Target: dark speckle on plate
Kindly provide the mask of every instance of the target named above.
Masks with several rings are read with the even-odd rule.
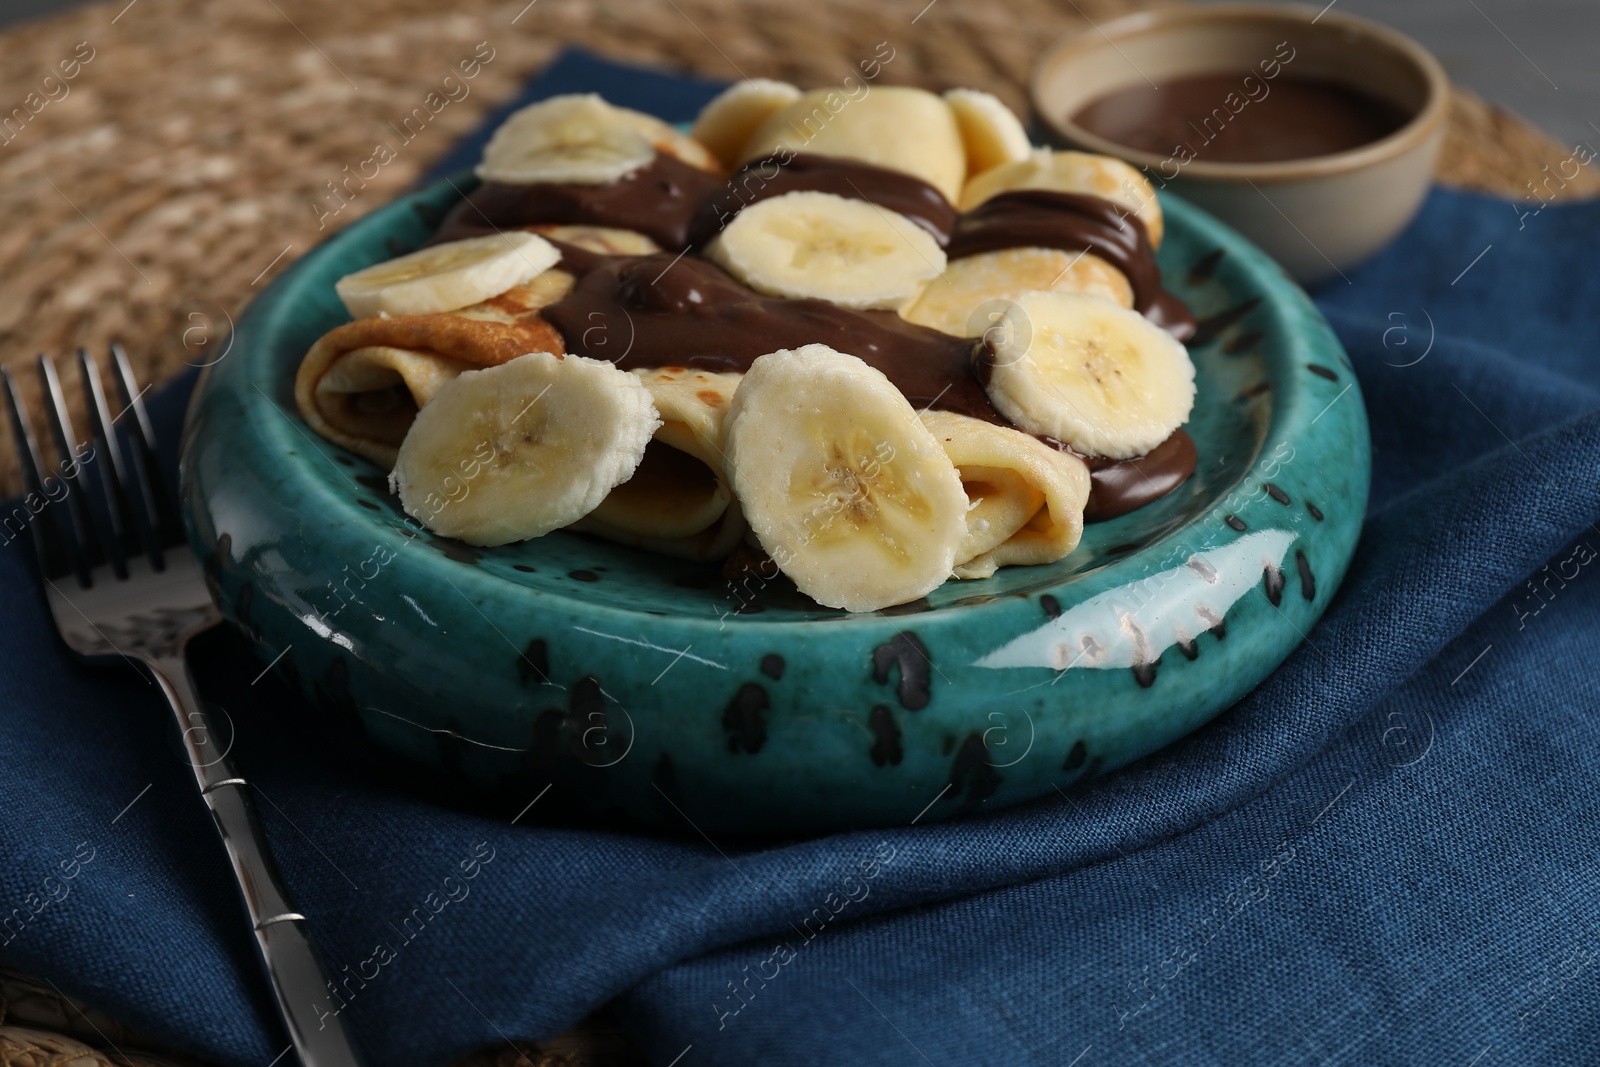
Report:
[[[543,639],[536,638],[529,641],[523,652],[518,656],[517,667],[519,681],[525,686],[531,682],[540,685],[550,683],[550,673],[547,642]]]
[[[1000,777],[988,757],[988,752],[981,733],[973,731],[962,743],[953,761],[950,782],[950,796],[964,796],[964,809],[974,808],[993,795],[1000,783]]]
[[[1251,350],[1263,340],[1263,334],[1258,331],[1251,331],[1242,333],[1230,341],[1224,346],[1224,350],[1230,354],[1236,354]]]
[[[1265,591],[1270,602],[1275,606],[1280,605],[1285,582],[1285,578],[1282,572],[1276,565],[1269,563],[1265,565],[1263,572]]]
[[[898,765],[902,760],[901,731],[890,708],[885,705],[875,705],[869,715],[869,725],[874,736],[874,741],[869,754],[875,766]]]
[[[1208,253],[1193,264],[1188,273],[1188,281],[1192,284],[1199,284],[1210,280],[1214,275],[1218,267],[1225,256],[1225,250],[1218,248]]]
[[[1314,600],[1316,593],[1315,578],[1306,555],[1303,551],[1296,551],[1296,565],[1303,598],[1308,601]]]
[[[754,683],[744,683],[724,710],[722,723],[729,736],[728,747],[731,752],[743,751],[752,754],[759,752],[767,740],[767,731],[764,714],[770,705],[768,695],[763,687]]]
[[[454,538],[435,536],[424,541],[429,547],[434,549],[453,561],[473,565],[479,564],[482,555],[473,547]]]
[[[1261,303],[1261,297],[1252,297],[1198,322],[1194,333],[1187,343],[1188,347],[1192,349],[1198,348],[1213,342],[1223,331],[1243,319]]]
[[[888,642],[874,649],[872,655],[872,673],[874,681],[881,685],[888,682],[893,668],[898,668],[899,678],[897,693],[900,705],[908,710],[918,710],[927,706],[931,698],[931,677],[932,663],[926,648],[916,634],[909,631],[902,631]]]

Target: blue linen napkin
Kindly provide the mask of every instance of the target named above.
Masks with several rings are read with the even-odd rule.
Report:
[[[1594,786],[1600,746],[1600,528],[1600,284],[1594,272],[1600,205],[1548,206],[1436,190],[1413,228],[1376,260],[1316,295],[1349,351],[1367,397],[1374,442],[1374,484],[1364,538],[1341,591],[1306,643],[1249,697],[1185,740],[1071,794],[955,823],[759,845],[540,825],[537,812],[471,810],[350,751],[324,720],[292,699],[231,632],[204,641],[193,654],[203,691],[225,711],[277,855],[339,978],[341,1002],[374,1063],[422,1067],[509,1035],[550,1037],[610,999],[656,1064],[1257,1063],[1592,1063],[1600,1061],[1600,803]],[[285,1048],[226,867],[153,690],[128,671],[82,669],[59,646],[20,544],[0,544],[0,586],[12,595],[0,628],[0,958],[174,1045],[229,1064],[267,1064]],[[712,88],[569,53],[529,86],[524,98],[584,89],[683,120]],[[190,381],[155,399],[158,430],[173,439]]]

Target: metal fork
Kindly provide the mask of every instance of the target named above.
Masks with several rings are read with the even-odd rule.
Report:
[[[362,1062],[341,1017],[319,1008],[331,987],[302,915],[295,909],[270,852],[244,779],[236,770],[197,693],[184,656],[188,640],[221,622],[196,560],[183,543],[181,524],[157,473],[154,433],[124,350],[114,343],[110,351],[123,410],[112,417],[94,356],[80,347],[77,362],[90,414],[92,442],[75,438],[54,361],[41,354],[38,363],[59,468],[49,475],[8,368],[0,369],[26,489],[44,502],[28,522],[48,603],[62,638],[73,652],[92,663],[126,662],[143,667],[168,698],[200,791],[232,864],[272,990],[299,1060],[308,1067],[358,1067]],[[132,412],[126,457],[114,423]]]

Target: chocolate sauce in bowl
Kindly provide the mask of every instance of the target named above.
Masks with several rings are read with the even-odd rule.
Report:
[[[1158,89],[1143,81],[1094,100],[1069,117],[1072,123],[1119,145],[1161,156],[1177,156],[1192,152],[1199,161],[1259,163],[1306,159],[1346,151],[1383,139],[1403,127],[1411,116],[1390,101],[1333,80],[1286,75],[1273,81],[1244,72],[1203,74],[1164,79]]]
[[[690,229],[692,243],[699,246],[712,238],[742,210],[765,199],[800,191],[813,191],[867,201],[911,219],[932,234],[942,247],[949,242],[958,217],[957,211],[937,188],[912,175],[862,162],[818,155],[798,154],[784,160],[770,157],[747,164],[728,179],[726,188],[704,201]]]

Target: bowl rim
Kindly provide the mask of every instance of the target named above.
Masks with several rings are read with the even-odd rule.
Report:
[[[1427,94],[1422,105],[1404,126],[1384,138],[1341,152],[1300,159],[1256,163],[1189,161],[1170,182],[1184,178],[1285,181],[1348,173],[1394,159],[1423,145],[1440,131],[1448,115],[1451,93],[1449,77],[1434,55],[1408,35],[1376,21],[1309,5],[1246,3],[1172,7],[1132,13],[1058,39],[1038,56],[1029,78],[1030,103],[1043,126],[1087,151],[1123,159],[1147,172],[1172,158],[1132,148],[1093,133],[1065,118],[1055,118],[1046,105],[1046,75],[1079,54],[1168,26],[1249,21],[1273,21],[1292,27],[1326,24],[1380,40],[1422,75]]]

